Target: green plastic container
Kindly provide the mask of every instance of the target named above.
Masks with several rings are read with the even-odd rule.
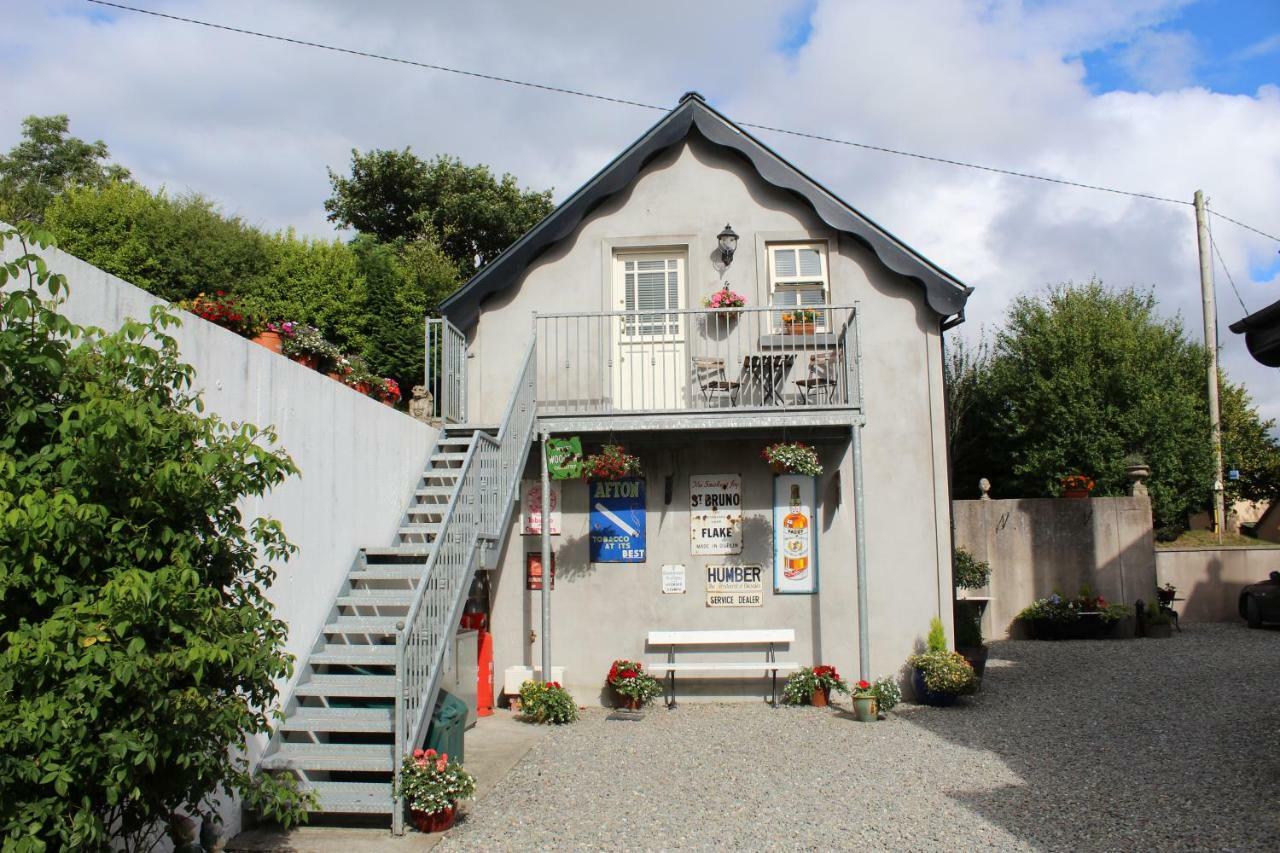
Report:
[[[425,748],[433,749],[441,753],[447,753],[451,760],[464,762],[464,736],[468,711],[466,702],[441,689],[434,709],[426,738]]]

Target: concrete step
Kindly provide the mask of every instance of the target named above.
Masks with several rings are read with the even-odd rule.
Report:
[[[296,732],[388,733],[394,734],[393,708],[300,708],[288,717],[282,725],[283,731]]]
[[[344,744],[282,743],[276,751],[262,760],[261,765],[266,770],[282,770],[291,769],[340,771],[389,772],[393,769],[394,744]]]
[[[316,793],[320,811],[331,813],[390,814],[393,806],[392,787],[389,782],[310,782],[305,786]]]
[[[395,696],[395,675],[341,675],[313,674],[308,681],[297,686],[294,695],[301,696],[362,698],[386,698]]]
[[[336,621],[326,624],[323,631],[327,634],[370,635],[394,635],[397,631],[397,624],[404,621],[405,616],[388,616],[384,617],[362,616],[344,616],[339,617]]]
[[[354,645],[330,644],[325,645],[322,650],[312,653],[308,661],[313,665],[337,665],[352,666],[395,665],[395,644],[371,645],[362,644]]]

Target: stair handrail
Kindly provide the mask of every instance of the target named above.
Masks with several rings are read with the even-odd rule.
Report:
[[[396,634],[396,667],[394,785],[399,792],[399,761],[419,742],[439,686],[439,676],[450,633],[459,615],[467,580],[478,557],[481,537],[498,537],[503,498],[511,500],[520,478],[523,454],[531,440],[536,418],[535,381],[534,371],[536,342],[531,341],[496,438],[478,431],[457,472],[457,478],[413,600]],[[397,795],[392,819],[399,825],[401,804]]]

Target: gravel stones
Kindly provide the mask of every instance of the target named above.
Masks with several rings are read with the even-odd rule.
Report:
[[[784,849],[1219,850],[1276,849],[1280,842],[1280,630],[1250,631],[1241,624],[1189,625],[1171,640],[1035,642],[1013,641],[994,644],[982,692],[947,710],[903,704],[880,724],[855,723],[845,698],[836,708],[771,708],[764,704],[683,704],[673,713],[653,706],[640,721],[608,720],[608,711],[589,709],[579,723],[554,730],[444,839],[441,849]]]

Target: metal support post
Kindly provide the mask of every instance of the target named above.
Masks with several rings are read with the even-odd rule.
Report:
[[[542,679],[544,683],[552,680],[551,673],[550,620],[552,574],[552,560],[550,532],[551,507],[550,502],[550,484],[547,449],[548,433],[541,432],[541,548],[542,570],[541,605],[542,619],[541,645],[542,655]]]
[[[855,541],[859,652],[859,679],[870,681],[869,621],[867,587],[865,531],[865,512],[861,433],[862,426],[860,417],[852,429],[852,461],[854,485]]]

